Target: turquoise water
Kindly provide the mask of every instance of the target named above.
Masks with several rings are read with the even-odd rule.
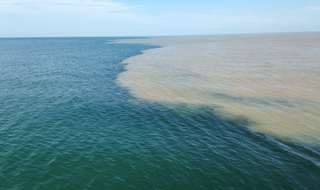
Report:
[[[116,38],[34,38],[32,39],[0,39],[0,189],[320,189],[320,146],[283,142],[261,133],[250,131],[243,121],[226,121],[218,117],[213,107],[197,107],[183,104],[177,105],[163,104],[140,100],[132,97],[126,89],[120,87],[116,82],[117,75],[125,70],[121,61],[142,51],[154,47],[143,45],[107,43]]]

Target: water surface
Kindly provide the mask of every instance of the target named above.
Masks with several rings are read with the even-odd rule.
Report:
[[[203,104],[192,104],[192,98],[188,103],[184,101],[180,103],[157,101],[153,85],[149,94],[156,99],[135,98],[133,88],[124,88],[117,83],[117,77],[130,72],[125,70],[122,61],[154,46],[134,44],[117,44],[108,43],[116,38],[34,38],[32,39],[0,39],[0,189],[218,189],[319,189],[320,167],[320,150],[318,145],[301,143],[295,141],[289,142],[258,132],[252,132],[247,124],[233,120],[228,121],[221,117],[215,106]],[[178,78],[190,80],[201,79],[199,73],[188,72],[180,72],[158,73],[168,77],[162,77],[163,85],[172,78]],[[232,96],[216,93],[208,96],[229,101]],[[249,98],[251,102],[262,100]],[[144,84],[149,84],[148,80],[144,80]],[[236,101],[248,101],[244,98]],[[140,74],[147,74],[142,69]],[[186,85],[187,81],[179,83]]]

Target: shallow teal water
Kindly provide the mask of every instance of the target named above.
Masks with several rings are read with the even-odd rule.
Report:
[[[142,45],[114,44],[107,43],[115,38],[35,38],[33,39],[0,39],[0,189],[320,189],[320,147],[309,145],[282,142],[266,135],[249,131],[244,123],[237,121],[225,121],[215,115],[215,108],[164,104],[142,101],[131,96],[127,90],[118,86],[114,79],[124,70],[121,61],[151,47]]]

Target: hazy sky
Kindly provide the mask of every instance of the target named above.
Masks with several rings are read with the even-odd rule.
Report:
[[[267,0],[263,1],[255,0],[223,0],[219,1],[211,0],[196,0],[192,1],[172,0],[160,0],[158,1],[144,0],[36,0],[0,0],[0,37],[22,37],[65,36],[146,36],[169,35],[188,35],[207,34],[285,32],[314,31],[320,31],[320,0]]]

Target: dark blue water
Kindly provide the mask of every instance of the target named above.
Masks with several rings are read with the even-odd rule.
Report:
[[[0,189],[320,189],[320,147],[309,145],[282,142],[266,135],[249,131],[244,121],[224,121],[216,115],[213,107],[195,107],[188,105],[175,105],[155,103],[136,99],[125,89],[116,84],[117,75],[125,70],[121,61],[131,56],[140,54],[142,50],[154,47],[144,45],[116,44],[107,43],[116,38],[35,38],[33,39],[0,39]]]

